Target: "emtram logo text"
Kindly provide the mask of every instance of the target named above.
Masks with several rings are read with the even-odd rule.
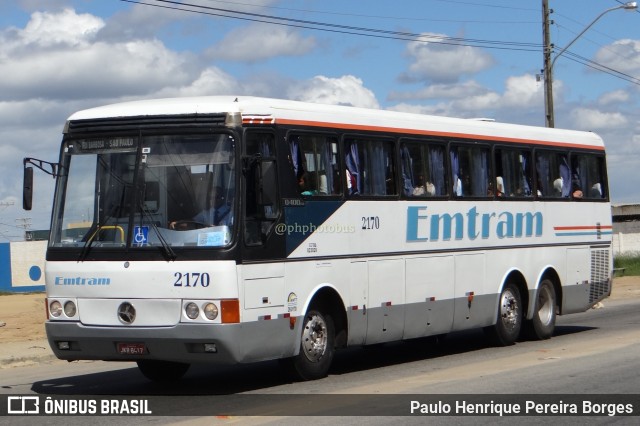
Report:
[[[501,212],[479,213],[476,206],[472,207],[465,213],[460,212],[456,213],[432,214],[427,213],[428,208],[421,206],[408,206],[407,211],[406,241],[412,242],[437,241],[441,240],[445,241],[453,239],[461,241],[465,237],[472,241],[478,238],[487,239],[496,235],[499,239],[506,238],[540,237],[543,232],[543,216],[541,212],[533,213],[529,212],[523,213]]]

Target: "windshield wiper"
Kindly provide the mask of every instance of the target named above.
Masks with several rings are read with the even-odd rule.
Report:
[[[170,244],[169,245],[162,235],[155,222],[152,215],[146,207],[144,201],[140,200],[140,209],[143,214],[146,215],[153,229],[156,234],[161,245],[162,251],[167,261],[171,261],[176,260],[177,256]]]

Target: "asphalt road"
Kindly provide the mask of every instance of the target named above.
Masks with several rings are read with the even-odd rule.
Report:
[[[366,424],[389,424],[391,419],[382,416],[408,409],[409,395],[429,400],[446,398],[451,393],[454,400],[476,396],[484,400],[507,395],[535,394],[538,399],[551,394],[553,399],[588,398],[593,395],[633,395],[635,410],[640,411],[640,307],[640,299],[606,300],[604,308],[558,318],[555,336],[548,341],[522,341],[511,347],[499,348],[488,346],[481,331],[455,333],[440,342],[428,339],[344,350],[338,353],[329,377],[314,382],[290,383],[282,374],[277,362],[228,367],[194,366],[178,384],[160,385],[147,381],[133,365],[98,362],[53,362],[34,366],[0,370],[0,394],[69,397],[104,396],[150,398],[162,412],[174,413],[175,417],[136,417],[134,424],[237,424],[295,424],[311,420],[315,425],[332,424],[362,424],[366,414]],[[561,424],[636,424],[638,417],[573,417],[558,417]],[[0,417],[0,424],[57,424],[62,417]],[[474,424],[473,417],[430,417],[429,424]],[[91,423],[115,425],[132,423],[132,417],[93,417]],[[406,416],[392,418],[394,424],[423,424],[427,418]],[[86,418],[75,417],[64,420],[70,424],[86,424]],[[514,418],[485,417],[483,421],[502,423]],[[519,418],[517,424],[534,424],[535,417]],[[285,417],[300,414],[311,414],[319,417]],[[353,416],[327,417],[336,414],[357,414]]]

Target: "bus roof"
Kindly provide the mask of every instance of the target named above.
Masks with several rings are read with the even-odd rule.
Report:
[[[604,149],[603,140],[593,132],[577,131],[501,123],[480,119],[463,119],[375,109],[371,109],[246,96],[206,96],[145,100],[113,104],[80,111],[69,117],[69,121],[77,120],[130,117],[145,117],[196,114],[227,114],[240,113],[245,124],[269,124],[274,123],[306,126],[338,128],[355,131],[382,131],[403,134],[421,135],[512,142],[532,143],[540,145],[554,145],[596,149]]]

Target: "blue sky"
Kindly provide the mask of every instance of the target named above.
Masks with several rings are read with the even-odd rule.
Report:
[[[36,172],[34,211],[24,212],[21,207],[22,158],[27,156],[56,161],[64,120],[76,110],[126,100],[174,96],[242,94],[462,117],[485,117],[504,122],[544,126],[543,82],[536,79],[543,66],[542,46],[542,1],[482,0],[459,1],[449,0],[342,1],[326,0],[248,0],[234,1],[196,0],[176,2],[145,0],[146,5],[116,0],[18,0],[0,2],[0,242],[22,240],[22,226],[27,218],[31,229],[48,229],[54,180]],[[614,204],[640,202],[640,12],[619,10],[607,12],[557,60],[554,71],[555,127],[595,131],[607,142],[610,189]],[[552,13],[551,39],[558,52],[604,11],[622,4],[617,0],[549,0]],[[192,13],[175,8],[197,10],[185,4],[206,6],[197,11],[221,14],[220,8],[251,14],[227,14],[252,20]],[[608,67],[608,74],[579,63],[575,58]],[[282,18],[280,26],[256,21],[275,21],[267,16]]]

